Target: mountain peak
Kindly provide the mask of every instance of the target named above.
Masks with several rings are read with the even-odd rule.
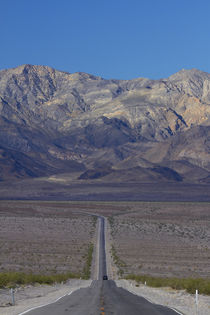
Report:
[[[177,81],[184,80],[194,79],[196,80],[200,79],[204,79],[208,78],[210,81],[210,74],[208,73],[195,68],[191,68],[193,69],[183,69],[174,74],[169,77],[169,80]]]
[[[70,74],[70,73],[54,69],[54,68],[48,66],[42,65],[41,65],[24,64],[17,67],[8,69],[4,69],[0,71],[0,73],[7,72],[7,73],[11,73],[11,75],[15,74],[16,75],[27,74],[31,74],[36,73],[39,75],[43,75],[48,73],[51,74],[57,72],[68,74]]]
[[[71,76],[78,80],[101,80],[102,78],[98,76],[93,75],[88,73],[82,72],[74,72],[76,73],[72,73]]]
[[[70,73],[58,71],[47,66],[25,64],[16,68],[0,71],[0,151],[2,150],[0,162],[0,178],[7,178],[8,173],[11,177],[40,176],[62,172],[78,172],[88,171],[89,177],[108,176],[115,177],[115,171],[124,167],[128,168],[126,173],[130,180],[137,179],[144,175],[147,180],[176,180],[179,176],[169,169],[165,161],[185,161],[206,169],[201,173],[207,176],[210,171],[209,145],[210,133],[210,74],[195,69],[187,70],[183,69],[169,78],[164,80],[135,79],[131,80],[107,80],[84,72]],[[192,135],[193,126],[204,126],[203,133],[199,130]],[[145,160],[149,163],[138,164],[139,159]],[[129,158],[131,163],[120,163]],[[170,145],[173,138],[177,141]],[[174,170],[179,171],[173,163]]]

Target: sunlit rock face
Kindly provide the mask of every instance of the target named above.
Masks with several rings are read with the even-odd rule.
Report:
[[[195,181],[208,182],[210,169],[210,74],[195,69],[189,70],[182,70],[166,79],[154,80],[142,78],[131,80],[108,80],[85,73],[70,73],[58,71],[49,67],[43,66],[24,65],[16,68],[0,71],[0,176],[1,180],[18,178],[47,176],[67,173],[79,180],[101,180],[108,181],[120,179],[124,181]],[[193,171],[193,176],[188,175]]]

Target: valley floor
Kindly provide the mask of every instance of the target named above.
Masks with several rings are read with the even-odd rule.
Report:
[[[116,280],[118,285],[158,303],[171,306],[181,310],[186,314],[192,315],[194,311],[194,296],[183,292],[169,289],[154,289],[143,286],[136,287],[134,282],[122,280],[118,280],[119,276],[123,277],[130,273],[139,274],[147,274],[155,276],[198,277],[210,278],[209,264],[210,250],[210,204],[206,202],[129,202],[125,201],[119,202],[90,202],[20,201],[0,201],[1,242],[0,271],[17,270],[45,273],[48,264],[48,272],[57,270],[57,272],[63,271],[81,272],[83,267],[78,261],[83,262],[90,242],[96,243],[97,228],[96,221],[91,214],[96,214],[106,217],[108,235],[106,238],[107,248],[115,259],[116,265],[109,266],[109,274]],[[91,284],[87,281],[73,280],[65,285],[49,286],[30,286],[19,288],[16,294],[17,305],[32,306],[34,300],[38,304],[49,303],[68,293],[74,288]],[[0,313],[6,315],[7,305],[10,301],[10,294],[9,290],[0,289]],[[199,314],[204,315],[210,314],[210,297],[199,296]],[[9,314],[16,315],[16,307],[9,306]],[[51,253],[47,252],[45,246],[50,244]],[[37,264],[41,257],[43,264]],[[14,313],[10,312],[14,309]]]

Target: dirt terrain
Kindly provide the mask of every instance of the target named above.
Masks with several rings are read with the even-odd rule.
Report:
[[[69,207],[68,203],[42,202],[26,202],[16,201],[12,202],[6,201],[0,201],[0,248],[1,252],[0,259],[0,272],[11,271],[18,271],[47,274],[62,273],[69,272],[81,274],[85,263],[89,244],[94,241],[95,225],[95,221],[93,217],[79,212],[75,212],[74,206]]]
[[[181,202],[177,203],[167,202],[69,202],[17,201],[0,201],[0,272],[11,270],[29,272],[52,273],[56,272],[61,273],[68,272],[81,273],[84,265],[89,243],[95,241],[96,221],[88,213],[95,213],[107,217],[111,230],[111,242],[114,246],[115,254],[119,259],[119,267],[125,275],[129,273],[146,274],[158,276],[197,277],[210,277],[210,203],[197,203]]]
[[[131,273],[140,274],[146,274],[156,276],[197,277],[210,277],[210,203],[156,203],[141,203],[132,203],[128,204],[128,210],[125,214],[112,216],[109,220],[111,228],[115,254],[117,256],[119,268],[124,275]]]
[[[84,258],[87,253],[89,242],[96,242],[96,221],[90,213],[98,214],[107,217],[107,229],[108,233],[106,241],[109,251],[114,245],[114,255],[117,260],[118,268],[112,265],[112,276],[117,279],[116,270],[122,270],[122,277],[132,272],[136,274],[146,274],[158,276],[197,277],[210,277],[210,220],[210,203],[168,202],[88,202],[0,201],[0,272],[11,270],[40,273],[70,272],[81,273],[84,265]],[[9,289],[0,289],[0,304],[3,308],[5,314],[17,314],[22,310],[27,309],[29,304],[35,306],[51,302],[83,284],[74,285],[76,280],[70,280],[70,285],[42,286],[29,286],[16,288],[17,305],[15,307],[7,306],[12,302]],[[168,305],[182,311],[186,314],[192,314],[195,308],[193,295],[188,295],[183,291],[177,291],[166,289],[152,289],[146,286],[135,287],[135,283],[118,280],[118,285],[143,296],[159,304]],[[209,298],[205,296],[199,296],[199,314],[207,314],[209,310]],[[113,248],[110,253],[113,255]]]

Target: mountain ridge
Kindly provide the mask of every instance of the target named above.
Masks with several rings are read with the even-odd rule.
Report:
[[[83,72],[71,73],[57,70],[47,66],[37,66],[25,64],[16,68],[0,70],[0,180],[5,181],[41,177],[62,176],[67,173],[70,180],[81,182],[90,180],[108,182],[121,180],[125,182],[187,182],[204,183],[209,182],[210,174],[210,74],[196,69],[182,70],[169,77],[158,80],[153,80],[145,78],[138,78],[131,80],[109,80]]]

